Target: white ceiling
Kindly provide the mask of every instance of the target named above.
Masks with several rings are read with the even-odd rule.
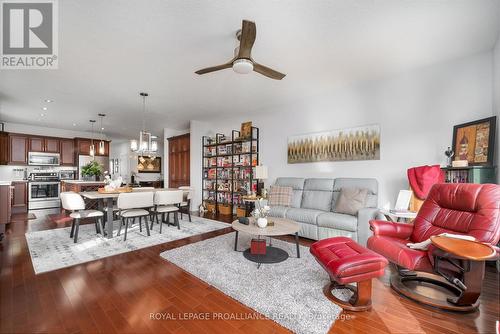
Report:
[[[149,91],[147,126],[159,135],[164,127],[186,129],[189,119],[202,119],[211,115],[255,112],[327,91],[336,86],[375,78],[438,62],[492,49],[497,37],[500,18],[500,0],[329,0],[276,1],[264,0],[227,0],[223,1],[166,0],[65,0],[59,2],[59,70],[0,70],[0,118],[5,121],[69,129],[90,130],[89,120],[101,112],[106,113],[106,134],[114,138],[135,136],[141,127],[141,106],[138,92]],[[257,74],[239,75],[230,70],[199,76],[193,73],[197,69],[222,63],[230,59],[236,43],[234,33],[241,25],[241,19],[254,20],[257,26],[257,37],[252,54],[256,61],[288,74],[282,81],[271,80]],[[45,104],[49,109],[44,117],[39,116]],[[47,104],[42,101],[47,98],[54,99],[55,103]]]

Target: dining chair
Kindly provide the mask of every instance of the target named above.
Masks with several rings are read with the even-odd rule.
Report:
[[[183,200],[183,190],[163,190],[154,192],[154,207],[152,212],[156,219],[158,225],[158,215],[161,214],[162,216],[162,221],[160,225],[160,233],[162,233],[162,226],[165,221],[165,214],[167,214],[167,224],[170,224],[169,218],[172,211],[174,214],[174,222],[178,229],[180,229],[179,216],[178,218],[179,205]],[[153,226],[153,220],[151,223],[151,230]]]
[[[190,207],[193,189],[189,186],[182,186],[177,189],[183,190],[183,201],[179,204],[179,209],[186,208],[187,214],[188,214],[189,222],[193,221],[191,220]],[[181,209],[181,220],[183,217],[183,213]]]
[[[96,233],[101,233],[104,237],[105,233],[102,220],[103,218],[103,212],[96,210],[85,210],[85,203],[82,197],[78,193],[74,192],[61,192],[60,195],[62,208],[71,212],[69,217],[73,218],[70,235],[70,238],[74,238],[74,243],[77,243],[80,221],[81,219],[90,218],[95,218]]]
[[[126,241],[129,224],[129,220],[132,219],[139,218],[139,224],[140,232],[142,232],[142,217],[148,217],[150,213],[147,209],[153,207],[153,192],[132,192],[130,193],[120,193],[117,200],[117,204],[119,211],[119,216],[122,222],[119,226],[118,237],[120,234],[123,223],[125,223],[125,228],[124,241]],[[145,220],[147,235],[150,236],[150,232],[148,222]]]

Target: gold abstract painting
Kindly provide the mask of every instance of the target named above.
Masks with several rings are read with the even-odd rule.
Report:
[[[454,126],[453,135],[454,160],[467,160],[469,165],[485,165],[492,164],[495,140],[496,116],[491,117]]]
[[[288,138],[288,164],[327,161],[342,161],[365,160],[380,160],[380,125],[370,125],[359,127],[351,128],[308,134],[293,136]]]
[[[138,156],[138,162],[137,169],[139,173],[161,173],[161,159],[160,157],[156,157]]]

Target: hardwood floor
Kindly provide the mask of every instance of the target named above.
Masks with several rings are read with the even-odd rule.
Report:
[[[0,244],[0,333],[29,333],[33,332],[64,333],[150,333],[158,332],[177,333],[288,333],[286,329],[270,320],[239,320],[252,315],[254,311],[227,296],[186,272],[160,258],[159,253],[172,248],[231,232],[230,228],[168,243],[38,275],[34,274],[24,233],[29,229],[38,230],[66,227],[70,222],[61,216],[43,221],[29,221],[19,214],[8,227],[5,240]],[[399,296],[391,290],[388,283],[389,271],[379,280],[374,280],[373,293],[373,310],[361,313],[345,313],[345,320],[337,320],[330,333],[495,333],[495,321],[499,319],[499,276],[492,267],[488,267],[479,312],[463,315],[427,309]],[[200,316],[206,313],[228,316],[237,315],[238,319],[187,320],[189,313]],[[156,320],[150,318],[152,313],[160,316],[168,316],[168,319]],[[307,246],[311,244],[310,240],[302,239],[301,243]],[[221,217],[219,220],[229,222],[230,218]]]

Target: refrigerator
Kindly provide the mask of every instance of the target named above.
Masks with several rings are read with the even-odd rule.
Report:
[[[90,162],[94,160],[98,162],[102,167],[103,174],[105,171],[109,171],[109,157],[105,156],[97,156],[93,157],[86,155],[79,155],[78,164],[78,177],[79,181],[84,179],[81,174],[81,168]]]

